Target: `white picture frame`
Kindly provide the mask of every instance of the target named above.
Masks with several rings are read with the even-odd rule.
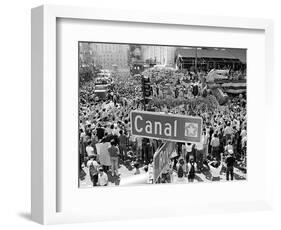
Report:
[[[149,24],[156,27],[160,26],[188,26],[204,28],[219,28],[227,30],[241,29],[247,31],[252,29],[264,32],[265,43],[264,62],[265,71],[264,76],[268,77],[265,82],[263,94],[265,98],[264,104],[267,108],[263,115],[269,125],[273,123],[271,117],[274,110],[275,101],[272,89],[274,85],[273,64],[273,24],[272,20],[242,18],[184,15],[175,15],[171,13],[127,11],[117,11],[113,9],[99,9],[45,5],[32,9],[32,88],[32,181],[31,196],[32,200],[31,207],[32,220],[44,224],[51,224],[126,218],[160,217],[184,214],[179,210],[162,210],[168,207],[175,208],[177,203],[173,206],[169,203],[163,206],[158,203],[150,204],[148,212],[135,212],[136,209],[125,208],[115,215],[105,216],[104,212],[98,213],[94,211],[90,213],[79,210],[75,212],[76,206],[73,206],[74,212],[58,211],[58,203],[60,182],[57,178],[58,165],[57,150],[57,94],[59,89],[57,85],[57,46],[56,42],[57,36],[57,19],[86,20],[96,20],[110,23],[116,21],[127,23]],[[264,191],[262,196],[254,201],[241,200],[237,199],[231,203],[229,200],[215,201],[205,205],[194,206],[193,211],[186,211],[184,215],[190,213],[205,213],[226,211],[230,212],[267,209],[273,207],[272,198],[273,185],[271,164],[273,151],[270,145],[270,134],[265,137],[266,155],[265,173],[268,179],[262,183]],[[264,128],[268,133],[272,133],[272,126]],[[178,185],[177,189],[185,189],[184,185]],[[167,193],[176,191],[166,187]],[[204,188],[198,185],[197,190]],[[122,190],[123,196],[127,192]]]

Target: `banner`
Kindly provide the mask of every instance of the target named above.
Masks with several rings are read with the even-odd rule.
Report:
[[[108,142],[104,142],[106,143],[100,143],[96,144],[97,153],[98,157],[98,159],[101,165],[107,166],[111,166],[110,156],[108,151],[109,145],[110,147],[110,143]]]

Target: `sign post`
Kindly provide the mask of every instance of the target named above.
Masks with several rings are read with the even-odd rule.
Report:
[[[153,160],[153,183],[156,183],[157,180],[163,172],[168,165],[170,160],[170,157],[172,153],[175,149],[175,142],[166,142],[159,148],[158,148],[154,155]]]
[[[202,118],[198,117],[186,116],[182,115],[166,114],[154,112],[140,111],[131,111],[131,119],[132,135],[156,139],[163,139],[168,141],[179,142],[190,142],[195,143],[200,142],[202,133]]]

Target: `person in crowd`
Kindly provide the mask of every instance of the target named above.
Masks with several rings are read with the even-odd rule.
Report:
[[[142,158],[145,164],[149,164],[148,163],[150,160],[150,142],[148,138],[143,138],[142,141]]]
[[[211,180],[214,181],[220,181],[220,175],[222,167],[223,164],[215,158],[214,159],[214,160],[209,162],[208,165],[210,170],[211,176]]]
[[[228,142],[226,146],[225,147],[225,152],[229,152],[229,150],[233,151],[234,153],[233,145],[232,145],[230,140],[228,140]]]
[[[98,176],[98,180],[97,185],[100,186],[107,186],[108,184],[108,177],[106,173],[105,173],[103,168],[101,167],[100,166]]]
[[[196,172],[197,168],[197,165],[195,161],[194,160],[193,154],[192,156],[191,154],[189,161],[187,165],[187,169],[188,181],[190,182],[194,182]]]
[[[228,122],[226,128],[225,126],[224,132],[225,140],[227,141],[231,140],[233,132],[233,130],[231,126],[230,127],[230,122]]]
[[[185,168],[185,164],[184,159],[180,158],[182,159],[179,159],[179,161],[177,165],[177,173],[178,181],[183,181],[184,179],[184,177],[186,173]]]
[[[217,133],[214,133],[214,134],[211,140],[211,145],[212,151],[211,153],[213,158],[219,158],[219,155],[220,151],[219,153],[220,147],[220,141],[218,137]]]
[[[226,180],[229,180],[229,176],[232,181],[234,178],[234,171],[235,159],[233,155],[233,150],[229,149],[231,150],[228,150],[228,154],[225,160],[226,166]]]
[[[87,157],[89,158],[96,155],[96,154],[92,145],[92,141],[89,140],[87,144],[86,149]]]
[[[247,130],[245,125],[243,128],[244,129],[242,129],[240,134],[241,138],[242,139],[247,136]]]
[[[116,145],[116,143],[114,139],[112,139],[110,143],[111,144],[109,148],[108,147],[109,156],[110,154],[111,166],[111,171],[113,177],[115,173],[117,176],[118,174],[118,164],[119,150]]]
[[[98,139],[99,140],[100,140],[104,137],[105,133],[105,129],[102,127],[100,123],[99,122],[98,127],[96,130],[96,135]]]
[[[141,174],[140,173],[140,169],[139,169],[140,167],[140,163],[139,162],[135,162],[133,165],[135,169],[134,174],[135,175]]]
[[[143,160],[142,151],[143,147],[142,146],[142,140],[143,138],[139,136],[137,136],[136,138],[135,136],[136,142],[136,149],[138,158]]]
[[[96,160],[96,156],[94,154],[92,157],[91,155],[87,163],[87,168],[88,166],[90,178],[93,184],[93,186],[97,186],[98,180],[98,174],[100,166]]]
[[[193,147],[192,143],[188,142],[187,142],[183,148],[184,153],[185,152],[184,156],[185,154],[185,161],[188,162],[189,162],[190,156],[191,156],[193,151]]]
[[[127,137],[123,132],[123,130],[120,130],[119,133],[119,146],[120,156],[123,161],[125,161],[127,157]]]
[[[204,128],[203,131],[202,138],[201,142],[203,146],[203,152],[202,150],[203,154],[203,161],[206,160],[208,153],[208,147],[209,135],[206,128]]]
[[[196,149],[196,160],[199,172],[200,171],[204,170],[203,169],[204,152],[204,150],[203,141],[205,140],[201,140],[200,142],[195,145],[196,146],[195,151]]]

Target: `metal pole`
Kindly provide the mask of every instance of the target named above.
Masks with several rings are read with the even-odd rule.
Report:
[[[145,88],[144,77],[142,74],[142,81],[143,95],[143,101],[144,111],[146,111],[146,107],[145,98]]]
[[[197,66],[198,60],[196,59],[198,59],[197,46],[195,49],[195,71],[197,74]]]

